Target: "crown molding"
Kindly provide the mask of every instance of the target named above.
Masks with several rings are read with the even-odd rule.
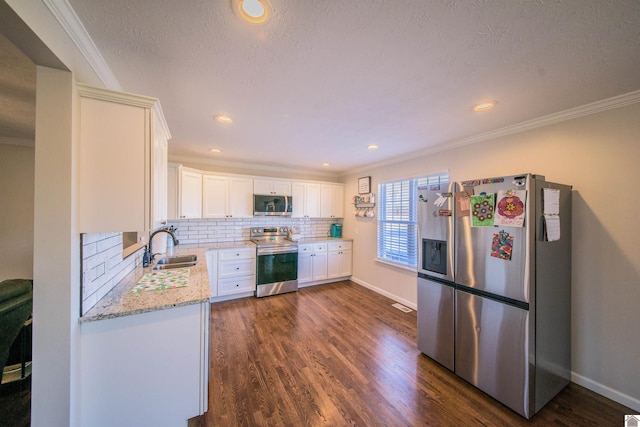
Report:
[[[238,162],[214,160],[200,157],[180,156],[169,155],[169,162],[178,163],[187,163],[203,165],[218,166],[232,168],[238,168],[259,171],[285,173],[297,175],[309,175],[321,177],[337,178],[339,174],[334,172],[330,172],[307,169],[293,168],[285,166],[275,166],[245,162]]]
[[[88,97],[101,100],[135,106],[145,108],[152,108],[157,104],[158,100],[157,98],[150,97],[142,95],[132,94],[115,90],[106,89],[87,85],[81,83],[77,83],[78,92],[80,96]]]
[[[113,73],[99,50],[95,44],[81,21],[67,0],[43,0],[43,2],[63,28],[107,89],[115,91],[122,91],[122,87]],[[151,106],[155,114],[155,122],[158,130],[166,135],[167,139],[171,139],[171,134],[160,104],[157,98]],[[105,92],[98,95],[99,91],[95,90],[92,94],[100,99],[111,101],[115,101],[117,97],[112,97]],[[139,95],[134,96],[141,99],[145,97]]]
[[[457,140],[445,145],[450,148],[454,148],[521,132],[579,118],[630,105],[640,102],[640,90],[609,98],[566,110],[498,129],[473,136]]]
[[[41,0],[60,24],[92,68],[107,88],[115,90],[122,90],[121,86],[81,21],[67,0]]]
[[[172,137],[161,106],[160,100],[156,100],[158,101],[153,105],[152,109],[155,115],[154,118],[154,124],[156,132],[162,133],[168,142]]]
[[[395,164],[431,154],[442,152],[485,141],[559,123],[631,105],[640,102],[640,90],[638,90],[566,110],[501,128],[468,137],[448,141],[428,148],[356,168],[348,172],[348,175]]]
[[[0,145],[11,145],[18,146],[35,147],[35,140],[18,138],[2,137],[0,137]]]

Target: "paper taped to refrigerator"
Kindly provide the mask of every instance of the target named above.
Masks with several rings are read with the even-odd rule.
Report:
[[[543,188],[543,207],[544,229],[544,236],[546,241],[556,241],[560,240],[561,233],[560,216],[560,190],[549,188]]]
[[[560,203],[559,199],[560,195],[560,190],[556,189],[548,188],[543,188],[543,213],[546,215],[560,215]]]
[[[497,194],[496,214],[495,219],[495,225],[500,226],[504,226],[523,227],[525,219],[526,190],[500,190]]]
[[[510,235],[503,230],[503,231],[494,234],[492,243],[491,252],[490,256],[497,258],[509,261],[511,260],[513,248],[514,241],[514,237]]]
[[[466,191],[456,192],[455,195],[455,203],[456,201],[455,209],[457,217],[466,217],[470,216],[471,209],[470,211],[471,200],[470,197],[473,193],[471,189]]]
[[[471,195],[471,207],[472,227],[493,226],[494,224],[494,214],[495,194],[491,194]]]
[[[545,241],[555,241],[560,240],[561,231],[560,230],[560,219],[559,215],[544,215],[545,233]]]

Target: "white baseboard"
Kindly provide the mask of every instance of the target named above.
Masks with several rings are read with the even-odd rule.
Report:
[[[572,371],[571,377],[571,381],[594,392],[632,409],[638,413],[640,413],[640,399],[635,398],[613,389],[576,373]]]
[[[389,292],[374,286],[364,281],[359,279],[352,276],[350,280],[358,284],[375,292],[385,296],[410,308],[417,311],[417,305],[414,303],[399,297]]]
[[[328,279],[300,283],[299,281],[298,287],[301,288],[309,287],[319,285],[338,282],[339,281],[352,280],[350,276],[343,276],[345,277],[340,277]]]
[[[219,302],[232,300],[242,298],[250,297],[254,297],[256,292],[252,291],[247,291],[249,292],[245,292],[236,294],[220,296],[214,296],[210,297],[210,303],[214,303]]]
[[[611,400],[628,407],[640,414],[640,399],[635,398],[613,389],[576,373],[572,371],[571,376],[571,381]],[[351,281],[389,298],[417,311],[417,305],[359,279],[352,276]]]

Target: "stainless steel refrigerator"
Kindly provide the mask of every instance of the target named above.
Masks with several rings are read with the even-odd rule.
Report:
[[[418,187],[419,260],[418,265],[418,348],[424,353],[526,418],[531,417],[570,382],[571,232],[571,187],[548,182],[540,175],[524,174],[519,175],[472,180],[450,184]]]

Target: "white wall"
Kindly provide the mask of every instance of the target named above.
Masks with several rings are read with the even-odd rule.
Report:
[[[14,278],[33,279],[33,240],[34,176],[34,147],[30,146],[6,145],[0,143],[0,197],[3,207],[0,211],[0,223],[3,227],[2,236],[0,240],[0,258],[2,262],[0,269],[0,281]]]
[[[637,332],[636,322],[640,298],[640,227],[638,223],[640,198],[636,193],[640,175],[640,103],[629,106],[417,158],[392,165],[359,172],[344,179],[346,200],[357,194],[356,182],[358,177],[371,175],[373,189],[380,182],[414,176],[420,176],[448,170],[452,179],[459,180],[530,172],[545,175],[547,180],[573,185],[572,316],[572,367],[574,381],[640,411],[640,382],[637,357],[640,352],[640,336]],[[346,216],[343,231],[345,235],[354,238],[354,279],[416,306],[416,274],[373,262],[376,255],[376,222]]]
[[[75,107],[74,78],[87,84],[101,86],[106,70],[97,70],[86,60],[77,44],[53,15],[49,7],[56,7],[59,2],[4,0],[63,63],[71,70],[73,74],[40,67],[37,72],[34,222],[34,303],[31,423],[32,427],[47,426],[79,426],[78,390],[79,386],[78,372],[80,279],[79,234],[77,230],[75,183],[77,179],[75,164],[77,137],[74,125],[78,123]]]
[[[77,97],[74,90],[75,85],[71,73],[42,67],[37,67],[37,74],[35,176],[34,233],[34,295],[33,334],[32,408],[31,423],[32,427],[49,426],[75,426],[77,389],[80,288],[80,243],[77,229],[76,186],[77,131],[73,126],[73,117],[77,117]]]

